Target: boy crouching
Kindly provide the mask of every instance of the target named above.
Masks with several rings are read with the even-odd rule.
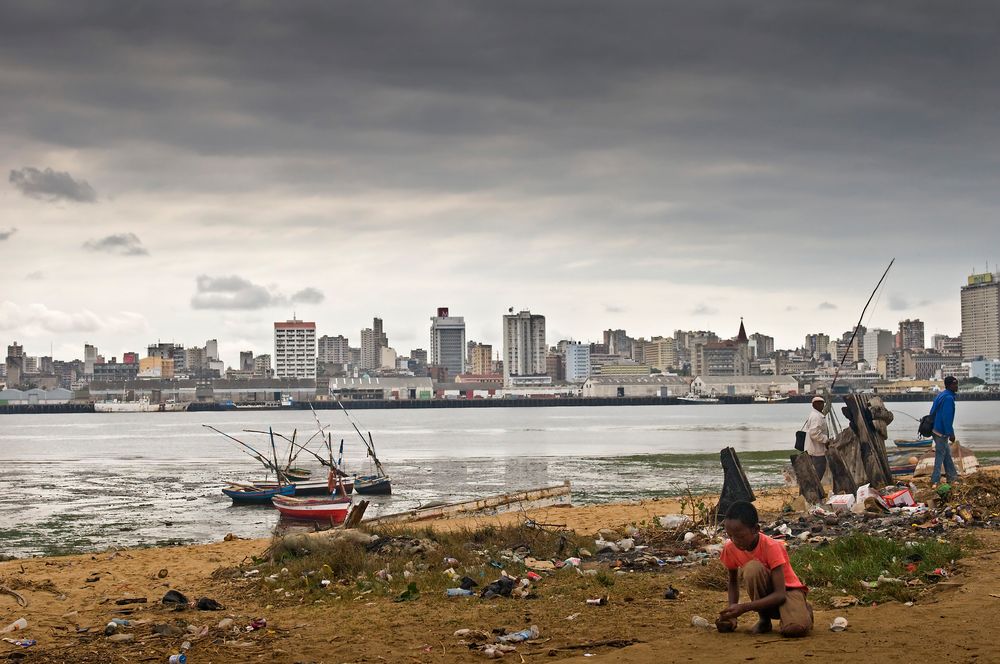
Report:
[[[728,607],[720,612],[716,625],[719,632],[731,632],[736,629],[738,616],[751,611],[758,612],[759,622],[751,631],[758,634],[772,631],[772,619],[780,619],[779,632],[786,637],[804,637],[812,628],[814,612],[806,600],[807,588],[799,579],[792,568],[784,544],[760,533],[758,513],[752,503],[740,501],[733,504],[727,511],[724,526],[729,538],[721,555],[721,561],[728,570]],[[740,574],[751,601],[740,604]]]

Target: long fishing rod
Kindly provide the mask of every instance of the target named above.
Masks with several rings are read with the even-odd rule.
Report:
[[[307,452],[317,459],[322,465],[327,466],[329,465],[327,461],[310,449],[306,448],[305,445],[301,445],[281,434],[273,431],[273,435],[281,438],[287,441],[291,444],[300,449]],[[266,435],[269,435],[269,432],[264,431],[250,430],[248,429],[244,432],[254,433],[258,433]]]
[[[850,340],[839,363],[833,380],[830,387],[831,394],[837,381],[841,369],[846,359],[848,353],[853,345],[860,327],[864,319],[864,316],[867,310],[895,261],[894,257],[890,262],[868,299],[862,311],[857,324],[855,327]],[[830,406],[829,401],[826,406],[828,413]]]
[[[368,449],[371,454],[373,452],[371,444],[365,437],[360,430],[355,421],[341,401],[340,399],[336,399],[338,404],[349,420],[352,426]]]

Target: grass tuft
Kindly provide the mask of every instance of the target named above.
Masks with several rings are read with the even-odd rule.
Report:
[[[845,594],[854,595],[863,603],[879,603],[891,600],[903,602],[913,601],[924,586],[936,580],[928,574],[938,568],[948,569],[964,554],[961,544],[935,539],[927,539],[909,543],[903,543],[862,533],[855,533],[837,539],[825,546],[813,548],[801,547],[791,554],[791,563],[798,576],[809,586],[811,596],[820,601],[827,601],[835,596]],[[875,582],[881,576],[902,579],[905,583],[881,583],[875,588],[866,588],[861,582]],[[905,581],[919,581],[919,584],[909,585]]]

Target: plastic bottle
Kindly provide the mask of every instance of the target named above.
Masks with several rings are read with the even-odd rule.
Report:
[[[710,629],[711,625],[708,620],[700,616],[696,615],[692,617],[691,623],[695,627],[706,629]]]
[[[475,593],[471,590],[460,588],[447,588],[444,594],[448,597],[452,597],[471,596]]]
[[[170,656],[168,660],[168,664],[186,664],[187,658],[185,654],[181,653],[182,654],[175,654]]]
[[[7,633],[22,630],[27,628],[28,624],[27,620],[22,617],[9,625],[0,630],[0,633]]]
[[[509,634],[497,637],[497,642],[502,643],[515,643],[538,638],[540,633],[538,627],[533,624],[530,628]]]

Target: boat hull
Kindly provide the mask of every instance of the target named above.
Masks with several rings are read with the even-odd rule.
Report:
[[[894,445],[898,448],[909,449],[917,449],[930,448],[933,443],[933,439],[922,439],[920,440],[913,440],[909,441],[905,440],[900,440],[894,441]]]
[[[331,495],[327,481],[313,481],[311,482],[296,482],[292,485],[295,487],[294,495],[297,497],[306,496],[326,496]],[[277,487],[277,484],[273,482],[254,482],[254,486],[263,489],[273,489]],[[348,494],[352,493],[354,485],[353,480],[347,480],[342,482],[345,492]]]
[[[223,493],[232,499],[234,505],[262,505],[271,504],[274,497],[279,496],[292,496],[295,492],[295,485],[284,485],[280,487],[269,488],[256,491],[252,491],[233,489],[222,489]]]
[[[367,495],[391,495],[391,478],[383,476],[368,476],[366,477],[356,477],[354,483],[354,492],[358,494]]]
[[[335,524],[339,524],[344,522],[350,510],[352,503],[350,497],[332,498],[302,498],[279,496],[274,496],[273,504],[283,517],[292,519],[331,522]]]

